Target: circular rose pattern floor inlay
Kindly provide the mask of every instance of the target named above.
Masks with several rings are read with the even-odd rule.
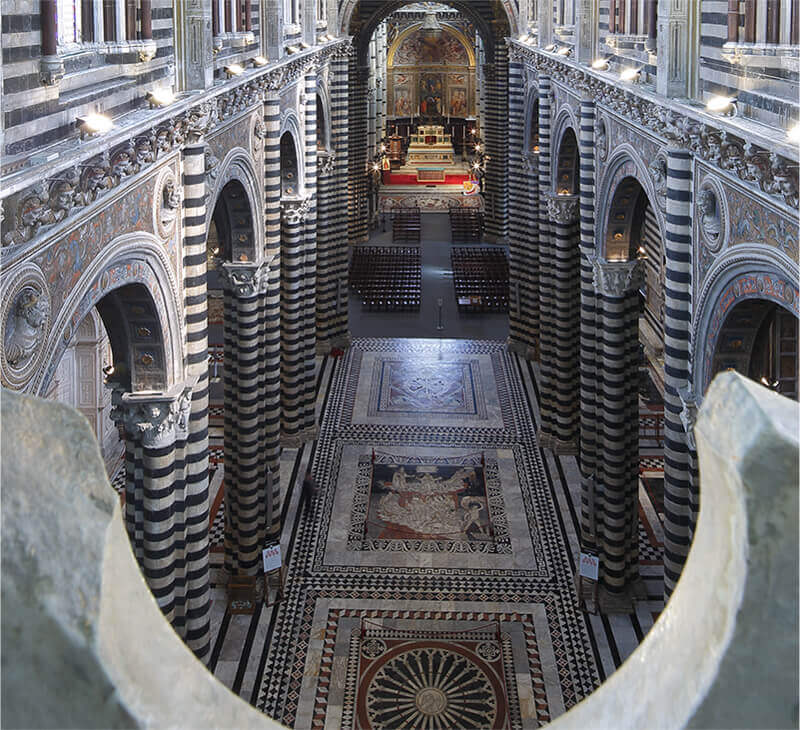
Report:
[[[482,669],[465,656],[436,647],[417,647],[396,655],[383,664],[373,677],[366,692],[366,711],[372,730],[395,728],[424,728],[432,730],[449,730],[453,728],[493,728],[497,715],[497,697],[489,679]]]

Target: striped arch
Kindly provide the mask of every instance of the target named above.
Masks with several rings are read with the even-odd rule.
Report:
[[[704,286],[698,297],[691,341],[693,345],[693,357],[692,380],[695,392],[700,396],[706,392],[711,379],[713,358],[719,343],[719,336],[728,314],[741,302],[751,299],[768,301],[778,305],[800,318],[800,291],[796,265],[783,255],[776,256],[775,249],[759,244],[742,244],[727,252],[717,260],[705,279]]]
[[[553,143],[551,148],[554,152],[552,170],[552,192],[563,195],[578,195],[580,184],[579,175],[578,124],[573,112],[569,107],[563,107],[559,113],[553,125],[552,139]]]
[[[617,148],[607,164],[605,173],[597,186],[596,201],[605,203],[596,207],[595,250],[600,258],[607,258],[607,237],[610,215],[610,206],[621,182],[627,177],[633,178],[641,187],[645,194],[656,219],[662,244],[666,241],[666,221],[660,206],[653,204],[657,199],[657,194],[646,165],[637,151],[631,145],[624,143]]]
[[[331,131],[332,113],[332,108],[329,90],[322,75],[318,76],[317,91],[317,125],[322,127],[322,148],[319,147],[319,134],[318,137],[318,149],[328,152],[332,151],[331,141],[332,135]]]
[[[115,363],[124,363],[131,375],[131,391],[165,390],[183,378],[183,333],[180,324],[183,317],[176,281],[162,243],[149,233],[132,233],[123,235],[107,246],[80,278],[58,315],[51,330],[46,350],[49,354],[34,390],[39,395],[45,393],[64,352],[83,319],[96,307],[104,320],[111,342]]]
[[[538,108],[539,110],[538,98],[539,94],[538,85],[534,83],[527,89],[524,104],[524,136],[522,142],[522,147],[523,153],[530,154],[538,154]]]
[[[282,120],[279,138],[281,142],[281,171],[282,195],[289,195],[293,197],[302,196],[305,192],[305,181],[306,177],[304,148],[304,137],[299,119],[294,111],[289,111]],[[294,193],[286,193],[283,186],[285,182],[284,178],[287,162],[285,158],[284,140],[287,134],[291,138],[293,145],[296,180]]]
[[[263,187],[251,156],[243,148],[237,147],[229,151],[220,166],[213,195],[207,204],[206,233],[207,237],[218,204],[223,200],[228,207],[232,201],[229,194],[236,187],[229,184],[238,183],[244,193],[251,218],[248,224],[237,226],[243,229],[249,229],[247,241],[239,241],[226,258],[230,260],[243,260],[240,255],[245,255],[249,261],[259,261],[263,255],[264,247],[264,215],[260,189]]]

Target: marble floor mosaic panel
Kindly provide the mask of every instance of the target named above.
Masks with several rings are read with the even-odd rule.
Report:
[[[373,450],[372,454],[364,454],[359,457],[357,478],[354,484],[354,497],[347,547],[352,550],[393,550],[471,552],[511,552],[507,523],[499,480],[497,460],[478,452],[457,457],[398,455]]]
[[[580,501],[577,461],[541,450],[537,444],[538,394],[534,367],[494,341],[356,339],[343,357],[322,360],[318,382],[319,439],[296,449],[285,449],[280,459],[284,528],[280,539],[287,570],[284,597],[276,606],[258,608],[252,617],[225,612],[224,573],[217,568],[212,621],[214,643],[209,666],[230,689],[285,725],[300,729],[422,728],[444,730],[541,727],[587,697],[634,649],[660,613],[662,526],[645,484],[640,490],[640,570],[648,594],[629,615],[591,615],[578,610],[574,588]],[[212,500],[214,565],[221,565],[222,469],[216,471]],[[309,465],[319,488],[309,508],[302,509],[299,486]],[[463,673],[464,681],[450,683],[448,676]],[[439,380],[433,362],[443,363]]]

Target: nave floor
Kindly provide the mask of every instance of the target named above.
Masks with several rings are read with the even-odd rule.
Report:
[[[661,526],[647,489],[641,488],[641,570],[649,595],[631,615],[595,616],[577,610],[573,580],[578,544],[578,473],[574,457],[553,457],[536,446],[537,406],[536,368],[495,341],[357,339],[342,359],[322,358],[318,375],[318,407],[322,416],[319,441],[283,454],[281,478],[286,489],[282,550],[288,569],[285,600],[274,608],[261,608],[254,616],[228,615],[221,580],[224,470],[219,463],[212,478],[213,641],[210,669],[234,692],[287,725],[299,728],[375,728],[396,726],[398,714],[413,728],[533,728],[557,716],[595,689],[634,649],[662,609]],[[298,511],[300,484],[310,462],[321,490],[310,512]],[[212,409],[212,445],[221,458],[222,409]],[[644,461],[657,474],[657,456]]]

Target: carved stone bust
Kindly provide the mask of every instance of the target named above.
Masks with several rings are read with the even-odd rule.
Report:
[[[716,196],[712,190],[705,188],[699,192],[697,200],[697,208],[700,215],[700,224],[703,231],[706,236],[711,242],[716,243],[719,239],[721,228],[721,218]]]
[[[6,322],[6,333],[4,341],[5,357],[7,363],[14,368],[22,369],[41,344],[49,313],[49,302],[46,295],[30,286],[24,288],[17,297]]]

